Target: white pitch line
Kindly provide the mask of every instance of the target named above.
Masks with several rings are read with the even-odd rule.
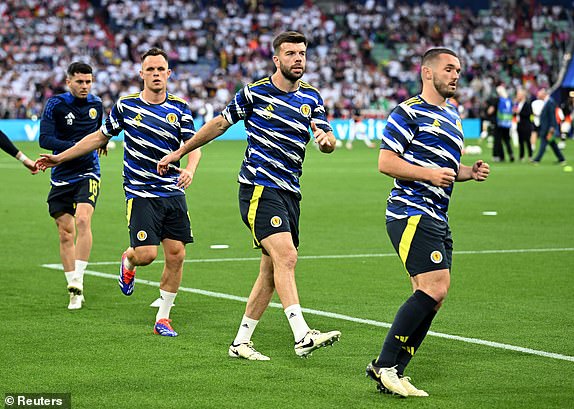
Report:
[[[540,249],[514,249],[488,250],[454,251],[454,255],[477,255],[492,254],[533,253],[556,252],[565,252],[574,251],[574,248],[544,248]],[[357,254],[335,255],[303,255],[297,256],[299,260],[341,259],[364,258],[397,257],[396,253],[373,253],[369,254]],[[202,259],[191,259],[185,260],[185,263],[198,263],[221,262],[233,262],[256,261],[260,261],[260,257],[245,257],[241,258],[224,258]],[[93,266],[98,265],[111,265],[119,263],[119,257],[116,261],[92,262],[88,263]],[[157,259],[154,263],[162,263],[165,261]],[[55,266],[58,264],[50,264],[50,266]]]
[[[427,335],[453,340],[519,352],[550,358],[574,362],[574,356],[570,356],[527,348],[501,343],[474,338],[463,337],[459,336],[429,331]],[[315,315],[379,327],[390,328],[391,324],[389,323],[366,319],[359,318],[341,314],[306,308],[302,308],[302,312]],[[238,301],[246,303],[248,298],[229,294],[186,287],[180,287],[179,291],[198,294],[216,298]],[[119,276],[90,270],[86,270],[85,273],[93,276],[117,280]],[[136,278],[136,283],[157,287],[161,286],[159,282]],[[50,269],[63,270],[62,266],[58,264],[43,264],[42,266]],[[283,309],[281,304],[272,302],[269,305],[274,308]]]

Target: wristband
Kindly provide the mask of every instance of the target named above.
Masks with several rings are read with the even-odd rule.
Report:
[[[29,159],[24,153],[21,153],[20,157],[17,159],[22,162],[22,163]]]

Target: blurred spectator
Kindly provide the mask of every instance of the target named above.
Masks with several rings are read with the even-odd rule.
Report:
[[[527,98],[526,91],[520,87],[516,92],[515,102],[513,111],[517,122],[517,126],[519,150],[519,157],[521,161],[525,161],[525,154],[527,154],[530,161],[532,158],[532,148],[530,142],[531,135],[533,130],[532,118],[532,110],[530,102]]]
[[[505,159],[505,155],[504,146],[506,148],[510,162],[514,162],[515,158],[513,153],[510,136],[510,132],[512,125],[512,102],[504,85],[498,85],[496,88],[498,98],[494,99],[488,109],[487,114],[492,115],[495,111],[495,118],[496,116],[494,133],[493,156],[493,162],[503,162]]]
[[[271,41],[274,34],[288,27],[305,33],[309,39],[307,80],[321,88],[328,113],[349,119],[355,107],[368,117],[386,117],[398,102],[419,91],[419,56],[428,48],[440,45],[457,50],[463,67],[456,97],[463,117],[477,117],[480,104],[491,94],[495,84],[503,82],[512,88],[523,86],[531,95],[539,88],[555,82],[572,30],[567,23],[566,11],[562,6],[519,5],[512,7],[495,5],[476,14],[469,9],[431,2],[410,5],[403,2],[379,1],[317,3],[306,1],[296,9],[282,10],[276,1],[136,0],[93,0],[94,8],[88,1],[72,2],[61,0],[6,0],[0,4],[0,74],[7,86],[0,88],[0,118],[37,117],[42,109],[42,101],[64,90],[66,65],[75,60],[86,62],[95,68],[94,92],[102,97],[106,112],[121,93],[138,92],[141,80],[132,73],[138,70],[138,55],[152,46],[159,46],[168,51],[173,71],[169,91],[187,98],[196,113],[208,101],[218,113],[225,105],[225,101],[243,85],[271,72]]]

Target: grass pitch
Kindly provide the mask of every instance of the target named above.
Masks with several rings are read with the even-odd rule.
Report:
[[[1,275],[2,315],[0,384],[3,392],[71,392],[73,408],[364,408],[368,407],[457,408],[567,408],[574,397],[574,296],[574,175],[553,164],[550,152],[539,167],[526,164],[491,164],[492,176],[486,183],[457,183],[451,204],[450,217],[455,247],[451,292],[429,335],[407,370],[415,385],[430,392],[431,397],[401,399],[376,393],[375,384],[363,376],[366,364],[377,355],[395,312],[409,294],[409,281],[386,235],[384,224],[385,200],[393,181],[377,172],[377,152],[357,144],[351,152],[341,148],[331,155],[323,155],[310,147],[304,168],[300,258],[296,271],[302,306],[311,310],[305,316],[311,328],[342,331],[342,341],[305,359],[295,357],[291,332],[281,309],[272,306],[263,317],[253,337],[256,347],[273,359],[269,362],[249,362],[227,358],[227,348],[235,334],[245,306],[241,297],[247,297],[258,270],[258,252],[251,249],[250,235],[238,216],[236,176],[245,150],[245,142],[215,142],[207,146],[194,182],[187,195],[196,243],[188,246],[183,283],[172,312],[173,324],[180,336],[171,340],[151,334],[156,310],[148,306],[157,296],[162,260],[138,270],[138,277],[151,283],[137,283],[133,297],[122,296],[114,279],[122,252],[129,243],[121,182],[121,147],[102,160],[102,190],[93,219],[94,246],[88,270],[102,274],[85,276],[86,305],[81,311],[68,311],[64,273],[43,265],[59,263],[57,229],[47,212],[48,174],[32,176],[11,157],[0,155]],[[35,144],[18,144],[31,158],[40,152]],[[574,144],[570,141],[564,155],[574,160]],[[227,244],[229,249],[211,249],[214,244]],[[469,156],[463,162],[470,165],[477,157]],[[496,216],[485,216],[482,212],[496,212]]]

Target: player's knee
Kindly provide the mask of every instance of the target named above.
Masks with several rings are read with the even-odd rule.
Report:
[[[185,258],[185,247],[182,246],[181,248],[165,250],[164,248],[166,263],[173,264],[182,264]]]
[[[139,266],[143,266],[151,264],[155,260],[157,256],[157,250],[153,249],[146,249],[138,247],[134,249],[134,264]]]
[[[74,241],[74,231],[69,229],[59,229],[59,240],[61,244],[66,244],[73,243]]]
[[[294,247],[293,249],[285,250],[278,254],[278,260],[276,260],[274,264],[279,264],[283,267],[289,270],[294,270],[297,263],[297,258],[298,256],[297,251]]]
[[[432,294],[428,294],[440,304],[446,299],[448,292],[448,285],[437,285],[439,286],[434,286],[430,292]]]
[[[57,227],[58,229],[59,239],[61,243],[72,242],[73,242],[75,234],[74,227],[72,224],[68,223],[64,223],[56,221]]]
[[[90,228],[91,220],[90,216],[84,215],[80,215],[76,217],[76,226],[78,230],[85,230]]]

